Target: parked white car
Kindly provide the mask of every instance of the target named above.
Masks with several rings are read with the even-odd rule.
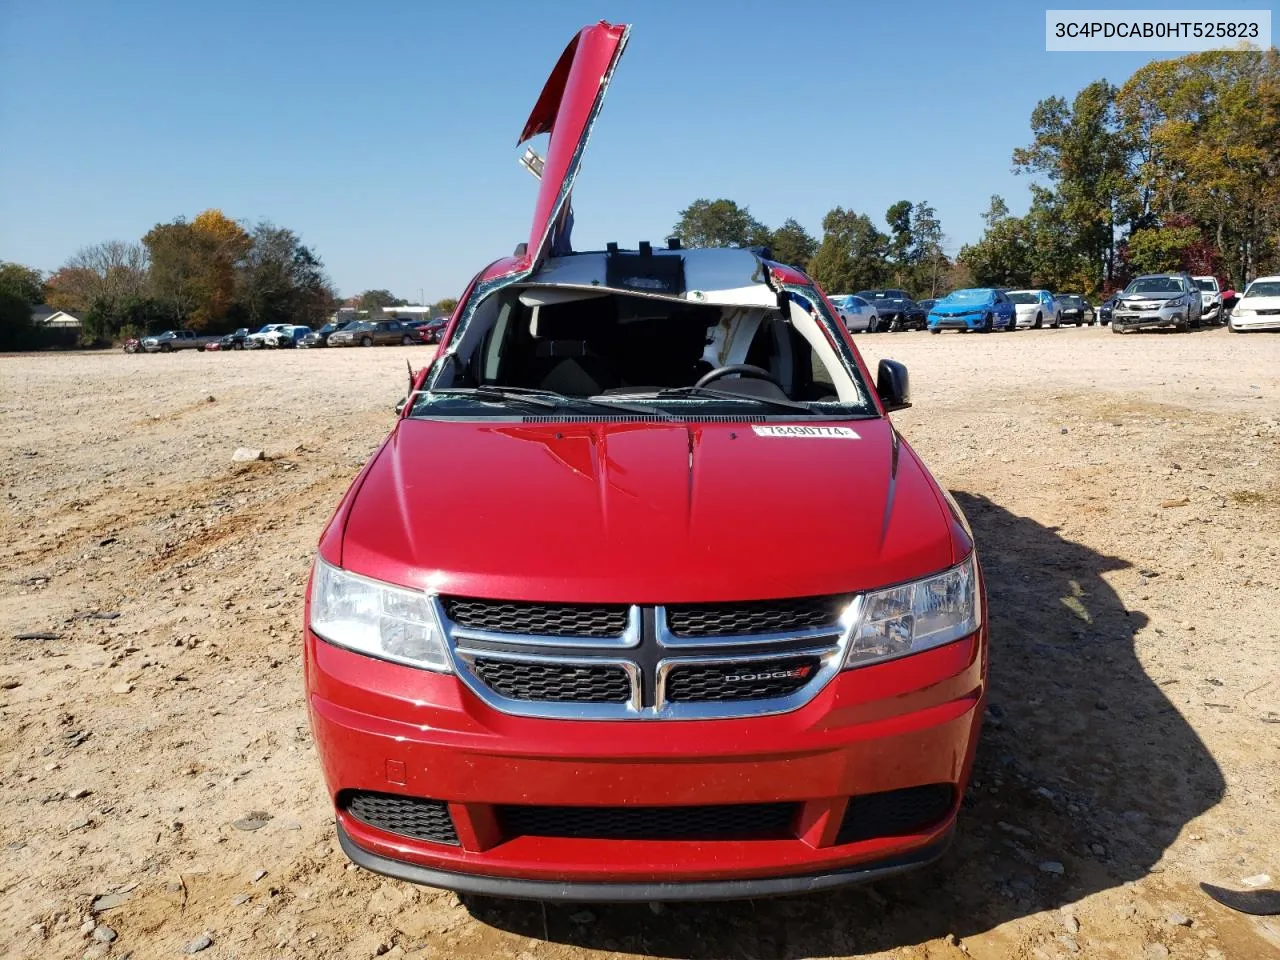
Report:
[[[274,346],[277,333],[289,330],[292,325],[288,324],[277,323],[275,324],[268,324],[246,337],[245,344],[246,348],[251,349]]]
[[[1016,326],[1020,328],[1040,328],[1046,325],[1057,328],[1062,323],[1062,307],[1048,290],[1015,290],[1005,291],[1007,297],[1014,304],[1016,312]]]
[[[1228,329],[1232,332],[1271,330],[1280,330],[1280,276],[1268,276],[1255,279],[1250,283],[1230,313],[1228,321]]]
[[[1208,276],[1193,276],[1193,281],[1200,291],[1202,306],[1201,322],[1220,322],[1223,309],[1221,291],[1216,277]]]
[[[283,327],[267,337],[266,344],[267,348],[289,348],[296,347],[307,334],[312,332],[309,327],[300,325],[283,325]]]
[[[836,309],[847,330],[851,332],[876,332],[881,329],[879,315],[874,305],[864,298],[851,294],[840,294],[828,298]]]

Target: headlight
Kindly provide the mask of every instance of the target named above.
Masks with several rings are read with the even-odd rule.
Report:
[[[317,558],[312,583],[309,626],[317,634],[333,644],[375,657],[439,672],[452,672],[450,661],[430,597],[424,592],[409,590],[350,574]]]
[[[1232,312],[1237,316],[1241,317],[1254,315],[1255,311],[1252,307],[1246,307],[1236,306]]]
[[[965,561],[942,573],[910,583],[863,595],[844,662],[845,669],[897,658],[946,644],[976,631],[981,623],[982,613],[978,597],[975,554],[971,553]]]
[[[1163,305],[1164,308],[1177,307],[1184,305],[1184,298],[1180,296],[1166,301]]]

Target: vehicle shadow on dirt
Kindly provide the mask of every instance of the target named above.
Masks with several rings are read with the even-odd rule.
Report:
[[[1148,623],[1142,611],[1128,609],[1102,576],[1129,566],[1126,560],[1105,556],[975,494],[954,492],[975,531],[988,582],[992,646],[989,715],[955,844],[944,860],[920,873],[819,895],[715,904],[665,904],[656,913],[647,905],[546,905],[467,898],[463,900],[476,919],[513,933],[585,947],[693,960],[740,957],[774,960],[886,950],[954,934],[962,938],[1029,914],[1057,907],[1146,875],[1187,823],[1213,806],[1224,794],[1224,778],[1208,750],[1139,663],[1134,653],[1135,633]]]

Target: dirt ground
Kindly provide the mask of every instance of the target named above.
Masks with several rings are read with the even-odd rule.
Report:
[[[204,946],[208,958],[462,957],[531,960],[625,957],[773,960],[808,957],[981,958],[1255,958],[1280,955],[1280,920],[1235,915],[1199,892],[1200,880],[1243,889],[1245,878],[1280,874],[1280,335],[1205,333],[1114,336],[1106,328],[979,335],[879,334],[857,338],[870,362],[887,355],[909,364],[916,405],[894,421],[968,513],[988,572],[993,643],[991,709],[956,845],[936,868],[879,884],[816,896],[715,905],[590,906],[495,903],[385,880],[350,867],[338,849],[304,710],[299,665],[300,596],[315,541],[333,505],[389,427],[405,382],[405,361],[426,362],[429,348],[139,356],[118,353],[0,357],[0,956],[165,958]],[[266,461],[232,463],[236,447],[262,447]]]

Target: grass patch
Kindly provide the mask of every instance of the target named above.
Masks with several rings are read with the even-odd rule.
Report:
[[[1255,491],[1242,490],[1231,493],[1230,497],[1236,503],[1245,506],[1261,506],[1270,502],[1274,498],[1266,493]]]

